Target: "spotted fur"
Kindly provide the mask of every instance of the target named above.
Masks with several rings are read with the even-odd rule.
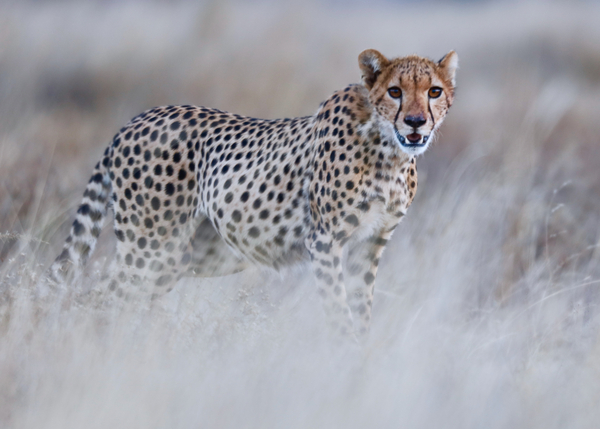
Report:
[[[413,200],[417,187],[416,155],[425,151],[452,103],[457,56],[452,51],[438,63],[416,56],[389,60],[377,51],[367,50],[358,57],[364,83],[346,87],[328,98],[313,116],[273,120],[255,119],[204,107],[186,106],[156,107],[136,117],[117,133],[93,172],[63,251],[52,266],[49,274],[57,281],[69,280],[92,252],[109,207],[113,208],[117,249],[107,287],[121,297],[143,292],[157,296],[170,291],[181,276],[215,276],[240,271],[252,263],[277,268],[310,258],[318,288],[333,327],[343,333],[366,332],[370,321],[375,278],[382,251]],[[427,96],[432,87],[442,89],[440,97]],[[344,248],[350,249],[344,261]]]

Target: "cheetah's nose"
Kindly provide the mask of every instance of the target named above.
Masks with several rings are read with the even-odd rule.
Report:
[[[407,115],[404,119],[404,123],[411,127],[415,128],[415,129],[425,124],[427,122],[426,121],[423,114],[418,114],[420,115]]]

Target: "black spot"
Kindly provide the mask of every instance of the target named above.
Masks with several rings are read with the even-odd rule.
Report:
[[[241,212],[238,210],[234,210],[232,214],[232,218],[234,222],[238,223],[241,221],[242,217]]]
[[[348,223],[354,226],[358,226],[359,224],[359,222],[357,216],[353,214],[349,215],[344,220]]]
[[[77,211],[77,213],[84,215],[88,215],[90,211],[90,206],[87,204],[82,204]]]
[[[121,230],[115,230],[115,234],[116,234],[118,240],[122,242],[126,241],[125,240],[125,235],[123,231]]]
[[[359,203],[357,207],[362,211],[367,211],[370,209],[370,205],[367,201],[363,201]]]
[[[161,204],[159,198],[157,197],[153,197],[151,201],[151,205],[154,210],[159,210]]]
[[[260,232],[258,228],[256,227],[252,227],[251,229],[250,227],[249,233],[248,231],[249,236],[255,238],[259,236],[260,234]]]
[[[136,214],[132,214],[130,218],[131,219],[131,223],[135,225],[135,226],[139,226],[139,219],[137,215]]]
[[[164,286],[171,282],[172,276],[170,275],[163,275],[158,278],[155,283],[157,287],[158,286]]]
[[[142,249],[146,248],[147,242],[146,238],[142,237],[140,238],[139,238],[137,243],[139,248]]]
[[[384,238],[380,237],[378,237],[373,240],[373,243],[378,246],[384,246],[386,245],[388,240]]]
[[[157,272],[162,271],[163,267],[164,267],[162,263],[158,261],[155,260],[150,263],[150,270]]]
[[[152,177],[148,176],[147,176],[144,181],[145,186],[149,189],[153,187],[153,181]]]
[[[73,223],[72,228],[73,226],[73,235],[78,236],[82,235],[85,231],[85,228],[83,224],[82,224],[77,220],[76,219]]]
[[[165,186],[165,193],[170,196],[171,196],[174,194],[175,190],[175,188],[173,184],[171,183],[167,183]]]

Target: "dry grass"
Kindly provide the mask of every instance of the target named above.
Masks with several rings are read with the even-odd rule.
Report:
[[[0,427],[229,428],[445,427],[468,428],[596,427],[599,416],[600,384],[600,240],[600,31],[596,22],[600,9],[591,3],[518,3],[402,5],[364,2],[291,5],[285,3],[214,1],[210,3],[28,3],[0,5]],[[79,285],[45,293],[36,287],[40,273],[58,252],[89,173],[114,132],[133,115],[156,104],[200,104],[260,117],[309,115],[330,92],[358,79],[357,53],[371,46],[393,56],[416,52],[438,58],[453,47],[462,59],[456,103],[435,146],[419,160],[419,194],[385,254],[378,278],[372,335],[361,350],[332,345],[322,331],[323,317],[309,277],[302,267],[280,276],[256,271],[205,281],[187,280],[158,303],[107,303],[98,299],[93,288],[113,243],[110,231],[102,237],[99,251]]]

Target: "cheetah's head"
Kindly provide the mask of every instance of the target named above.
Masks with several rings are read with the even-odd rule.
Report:
[[[359,64],[363,74],[362,78],[363,84],[369,91],[369,100],[380,117],[384,135],[398,144],[403,151],[410,155],[417,155],[425,152],[436,131],[443,121],[453,101],[455,85],[455,75],[458,64],[458,55],[452,50],[437,63],[419,56],[409,56],[401,58],[388,59],[376,50],[369,49],[359,54]]]

